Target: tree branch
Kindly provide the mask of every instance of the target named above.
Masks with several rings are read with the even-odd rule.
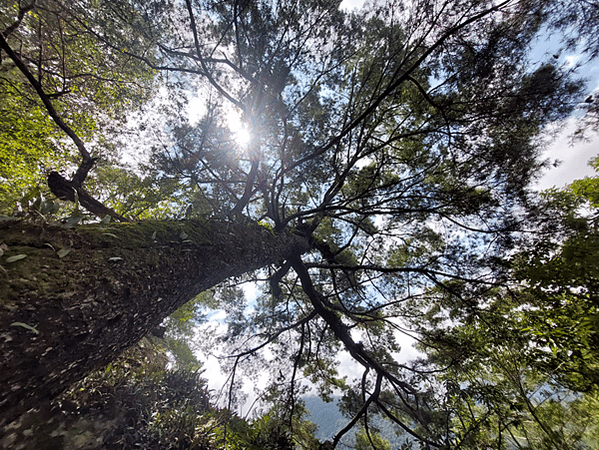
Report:
[[[317,315],[316,311],[312,311],[309,315],[293,324],[282,328],[275,333],[270,336],[261,344],[246,351],[232,355],[226,356],[229,358],[238,358],[252,354],[269,344],[278,338],[281,334],[285,332],[293,329],[299,326],[302,326],[307,323],[311,320]]]
[[[427,269],[423,267],[384,267],[373,265],[359,265],[325,264],[312,262],[310,263],[306,263],[306,267],[310,268],[335,269],[347,271],[356,271],[358,270],[373,271],[384,273],[398,273],[402,272],[413,273],[418,273],[427,276],[438,276],[445,277],[467,282],[472,282],[490,285],[496,285],[499,283],[474,278],[470,278],[435,270]]]
[[[196,50],[197,57],[204,72],[204,75],[208,80],[219,92],[222,95],[235,105],[245,112],[245,108],[243,104],[234,98],[219,84],[216,81],[211,75],[201,54],[201,50],[195,18],[190,0],[186,0],[186,5],[188,10]]]
[[[387,417],[398,425],[409,434],[421,441],[437,448],[441,448],[442,445],[434,442],[427,439],[415,432],[407,426],[401,421],[390,411],[386,407],[379,399],[376,399],[375,402],[378,407],[382,410]]]
[[[83,142],[70,126],[68,126],[60,116],[54,107],[51,100],[44,90],[41,84],[35,77],[6,41],[4,34],[0,34],[0,48],[4,50],[33,87],[46,109],[50,116],[59,127],[69,136],[76,146],[82,158],[81,164],[72,181],[79,188],[97,159],[91,157]]]
[[[333,440],[333,447],[336,447],[342,437],[353,428],[361,417],[365,415],[370,404],[378,398],[380,394],[382,379],[383,378],[381,374],[378,374],[374,391],[364,403],[358,412],[346,426],[336,434]],[[363,381],[369,370],[368,367],[363,377]]]
[[[405,392],[409,394],[416,395],[417,391],[411,386],[388,372],[385,368],[366,352],[363,345],[354,341],[350,335],[348,328],[341,320],[332,309],[326,306],[327,300],[318,292],[313,284],[307,269],[300,256],[293,256],[288,259],[298,276],[304,292],[310,300],[316,311],[325,321],[330,327],[339,340],[340,339],[354,359],[366,368],[371,368],[395,385],[399,387]]]
[[[378,106],[402,84],[410,78],[412,73],[439,47],[450,37],[467,26],[498,10],[514,0],[506,0],[501,3],[485,10],[462,22],[455,25],[444,33],[429,47],[420,56],[413,64],[400,75],[399,74],[400,66],[390,79],[392,80],[379,96],[371,102],[369,106],[351,122],[338,134],[334,137],[326,144],[317,149],[312,153],[300,159],[293,164],[286,168],[286,173],[300,165],[321,155],[341,141],[346,135],[375,111]]]
[[[97,216],[102,217],[107,215],[120,222],[125,222],[129,220],[107,207],[97,200],[92,197],[82,186],[78,186],[74,183],[67,180],[56,172],[51,172],[48,177],[48,185],[53,194],[61,200],[75,201],[75,191],[79,202],[83,207]]]
[[[32,0],[32,2],[28,5],[19,9],[17,20],[7,27],[4,31],[0,33],[4,37],[8,37],[13,31],[19,27],[25,15],[35,7],[36,0]]]
[[[54,171],[48,177],[49,187],[58,198],[71,201],[75,200],[74,192],[77,192],[80,204],[89,211],[99,216],[108,215],[119,221],[128,221],[128,220],[92,197],[83,187],[84,181],[97,159],[91,157],[83,142],[71,127],[64,122],[54,107],[50,98],[45,92],[41,84],[35,77],[6,41],[4,33],[0,33],[0,48],[4,50],[32,86],[52,119],[73,141],[80,153],[82,160],[72,180],[68,181]]]

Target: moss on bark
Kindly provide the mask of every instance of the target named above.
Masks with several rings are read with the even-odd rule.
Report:
[[[305,239],[285,234],[276,235],[267,229],[254,224],[196,221],[166,221],[82,226],[75,229],[10,222],[0,223],[0,244],[4,244],[5,251],[0,259],[2,286],[0,297],[0,345],[2,350],[0,380],[0,425],[7,423],[25,411],[51,399],[93,370],[106,365],[124,349],[137,341],[172,312],[194,296],[224,280],[307,251],[309,247]],[[18,255],[27,256],[9,263]]]

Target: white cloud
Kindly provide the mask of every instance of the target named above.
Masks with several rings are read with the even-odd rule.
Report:
[[[364,3],[364,0],[343,0],[341,3],[339,8],[342,9],[349,10],[358,9],[362,7]]]
[[[553,162],[557,160],[561,162],[555,167],[550,167],[539,181],[537,185],[537,189],[542,190],[554,187],[561,188],[575,180],[594,175],[594,171],[588,164],[589,160],[599,154],[599,134],[588,132],[589,140],[587,141],[572,143],[571,135],[576,127],[576,123],[572,120],[558,136],[556,140],[548,147],[543,156]]]

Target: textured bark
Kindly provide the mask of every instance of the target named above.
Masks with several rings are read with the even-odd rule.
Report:
[[[112,224],[108,226],[92,225],[73,229],[8,222],[0,224],[0,242],[7,246],[0,260],[2,285],[0,292],[0,425],[6,424],[28,410],[52,399],[74,382],[111,361],[123,350],[140,339],[174,310],[199,293],[224,280],[307,251],[309,247],[305,238],[275,233],[254,224],[238,224],[227,222],[173,221]],[[28,255],[11,263],[9,258],[18,255]]]

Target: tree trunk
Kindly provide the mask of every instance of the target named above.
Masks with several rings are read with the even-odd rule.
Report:
[[[224,280],[307,251],[310,247],[306,239],[286,234],[276,234],[259,225],[224,222],[177,221],[89,225],[72,229],[46,225],[42,226],[9,221],[0,224],[0,242],[5,251],[0,260],[0,346],[0,426],[7,424],[24,412],[53,398],[92,371],[108,364],[126,348],[136,342],[172,312],[199,293]]]

